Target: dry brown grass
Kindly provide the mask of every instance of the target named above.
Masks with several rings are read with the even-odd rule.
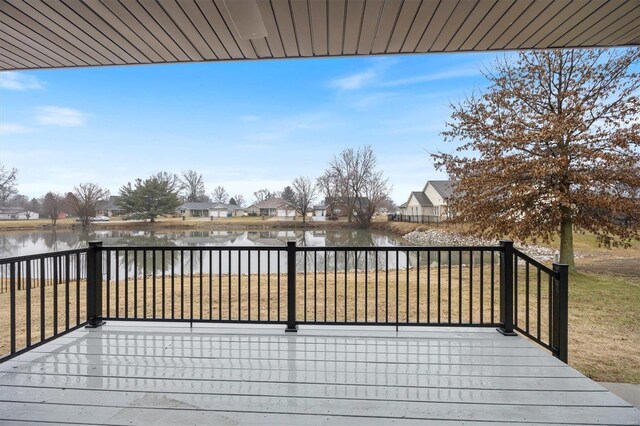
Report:
[[[480,322],[480,314],[485,322],[491,321],[491,275],[487,267],[483,273],[483,307],[480,311],[480,268],[476,265],[473,270],[473,288],[469,287],[469,267],[451,267],[452,285],[447,287],[449,270],[442,267],[440,292],[438,296],[437,267],[408,270],[409,305],[407,310],[407,271],[389,272],[388,280],[382,271],[378,272],[378,302],[376,306],[375,272],[363,273],[327,273],[325,290],[325,273],[306,274],[306,299],[304,274],[297,274],[297,319],[312,321],[336,321],[361,322],[378,320],[396,322],[396,293],[399,323],[429,320],[447,322],[450,314],[454,324],[462,316],[462,322]],[[104,283],[104,315],[114,317],[154,317],[163,317],[181,319],[237,319],[286,320],[287,274],[281,274],[279,287],[277,274],[248,275],[210,275],[175,276],[171,287],[171,277],[165,277],[163,290],[162,277],[155,277],[155,294],[152,275],[126,281]],[[636,280],[591,274],[575,274],[570,281],[569,363],[595,380],[640,383],[640,354],[637,349],[640,344],[640,316],[637,308],[640,304],[640,283]],[[0,354],[9,351],[9,294],[0,294]],[[540,338],[548,342],[548,282],[543,274],[540,290]],[[25,321],[26,291],[16,291],[17,319],[17,348],[25,344]],[[529,332],[535,336],[538,332],[537,287],[536,275],[531,272],[529,290],[531,308],[529,312]],[[526,291],[525,274],[523,268],[518,275],[518,325],[526,328]],[[40,288],[32,289],[32,343],[40,340]],[[53,333],[53,286],[45,286],[47,337]],[[59,331],[65,327],[66,284],[58,285],[58,319]],[[72,281],[69,286],[70,326],[76,325],[76,287]],[[494,277],[494,321],[499,322],[499,281],[496,269]],[[85,282],[80,281],[80,300],[85,301]],[[84,303],[81,303],[80,319],[85,319]],[[427,275],[432,285],[427,286]]]

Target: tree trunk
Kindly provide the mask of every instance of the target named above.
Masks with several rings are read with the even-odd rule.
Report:
[[[575,271],[575,267],[573,245],[573,226],[570,208],[566,207],[561,207],[562,215],[560,234],[560,263],[569,265],[569,271]]]

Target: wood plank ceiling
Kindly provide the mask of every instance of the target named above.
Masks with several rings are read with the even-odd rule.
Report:
[[[640,45],[640,0],[324,0],[255,0],[268,36],[251,39],[241,37],[224,0],[0,0],[0,70],[112,65],[356,55],[556,48]]]

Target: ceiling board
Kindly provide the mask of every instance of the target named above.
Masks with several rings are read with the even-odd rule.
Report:
[[[0,0],[0,70],[153,63],[335,56],[352,55],[504,50],[563,47],[567,48],[632,46],[639,43],[640,0],[255,0],[261,16],[246,19],[262,19],[267,37],[248,40],[240,37],[224,0]]]

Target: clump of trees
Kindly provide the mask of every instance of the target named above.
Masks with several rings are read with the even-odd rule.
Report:
[[[363,228],[368,227],[375,213],[388,199],[391,188],[388,179],[384,177],[383,171],[378,169],[376,156],[370,145],[356,149],[350,148],[344,150],[333,158],[325,172],[317,181],[318,187],[327,200],[337,201],[346,206],[348,222],[354,220]]]
[[[498,61],[485,75],[491,84],[488,89],[451,105],[452,115],[444,134],[446,141],[458,143],[455,153],[439,153],[434,155],[437,167],[445,170],[458,183],[450,205],[456,213],[454,221],[471,223],[476,233],[491,237],[509,235],[522,240],[540,238],[545,241],[560,235],[560,261],[574,269],[573,230],[593,232],[604,245],[626,245],[640,236],[640,175],[639,171],[640,157],[640,73],[632,71],[640,60],[640,49],[614,50],[590,49],[522,52],[515,58]]]
[[[120,207],[127,211],[131,212],[131,217],[135,219],[142,219],[154,222],[157,217],[164,215],[175,214],[176,210],[181,204],[178,194],[181,187],[179,178],[173,174],[165,172],[161,172],[146,179],[137,179],[133,184],[130,182],[120,188],[118,203]]]
[[[180,179],[180,189],[183,193],[182,200],[185,202],[205,202],[210,201],[209,197],[206,194],[205,184],[203,175],[193,170],[182,171]]]
[[[94,183],[83,183],[74,187],[73,192],[68,193],[66,197],[66,202],[70,209],[79,219],[83,228],[87,228],[89,225],[91,220],[96,214],[96,206],[98,202],[109,197],[109,191]]]

